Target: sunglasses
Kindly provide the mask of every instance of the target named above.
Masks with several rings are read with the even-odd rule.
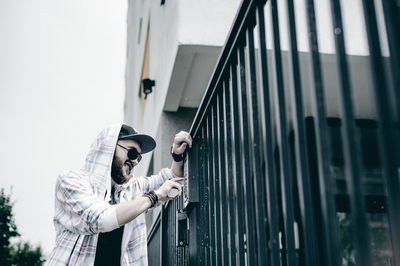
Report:
[[[129,149],[119,144],[116,144],[120,147],[124,149],[128,152],[127,155],[130,160],[137,160],[137,162],[141,162],[140,161],[142,158],[141,154],[135,149],[137,148],[131,148]]]

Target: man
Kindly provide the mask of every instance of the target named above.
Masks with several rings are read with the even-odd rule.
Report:
[[[153,138],[144,134],[140,134],[130,126],[122,125],[108,127],[103,130],[93,143],[88,154],[83,168],[79,171],[67,171],[60,175],[56,183],[54,224],[56,231],[56,244],[46,263],[48,265],[147,265],[147,236],[144,212],[155,205],[159,201],[173,200],[181,194],[181,186],[178,182],[183,181],[183,159],[183,155],[186,149],[192,145],[191,136],[186,132],[182,131],[175,135],[172,148],[173,161],[170,169],[162,169],[159,174],[148,177],[133,177],[134,168],[140,161],[142,154],[152,151],[157,146]],[[173,190],[178,193],[172,194]]]

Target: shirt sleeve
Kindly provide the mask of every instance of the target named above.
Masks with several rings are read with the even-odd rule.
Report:
[[[138,180],[140,184],[140,186],[143,190],[143,193],[146,192],[158,189],[165,181],[177,177],[172,171],[171,169],[167,168],[163,168],[157,175],[153,175],[149,177],[139,177]]]
[[[56,194],[55,213],[54,220],[70,231],[80,234],[84,234],[87,235],[111,231],[119,227],[117,219],[115,205],[112,205],[97,197],[94,193],[88,181],[75,174],[69,173],[69,174],[60,176],[56,183]]]

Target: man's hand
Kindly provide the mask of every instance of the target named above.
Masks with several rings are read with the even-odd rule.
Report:
[[[175,198],[180,196],[181,194],[181,184],[177,183],[184,180],[184,178],[172,178],[172,179],[165,181],[163,185],[158,189],[155,192],[158,197],[159,200],[161,201],[165,201],[175,199]],[[173,188],[177,189],[179,193],[178,194],[176,197],[170,198],[168,197],[168,193],[169,193],[172,188],[173,190]]]
[[[189,133],[185,131],[181,131],[175,135],[173,144],[172,148],[174,153],[178,155],[183,154],[188,146],[189,146],[190,149],[192,146],[192,139]]]
[[[185,155],[182,155],[186,150],[189,146],[190,149],[192,146],[192,139],[189,133],[184,131],[181,131],[175,135],[174,140],[172,147],[172,152],[175,154],[172,154],[173,158],[172,162],[171,169],[174,174],[174,175],[179,177],[183,176],[183,156]],[[178,157],[177,159],[174,157]]]

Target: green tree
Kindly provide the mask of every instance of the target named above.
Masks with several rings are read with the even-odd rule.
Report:
[[[13,208],[13,204],[11,201],[10,196],[5,194],[4,189],[0,189],[0,265],[5,266],[13,265],[22,266],[29,265],[31,266],[42,265],[43,263],[41,247],[33,247],[28,243],[24,242],[20,242],[16,244],[11,244],[10,239],[14,237],[19,237],[20,235],[18,232],[14,219],[12,208]]]
[[[40,247],[35,247],[37,248],[32,247],[29,243],[24,242],[20,242],[11,247],[10,256],[12,259],[12,265],[25,266],[39,266],[43,264],[42,256],[42,252]]]

